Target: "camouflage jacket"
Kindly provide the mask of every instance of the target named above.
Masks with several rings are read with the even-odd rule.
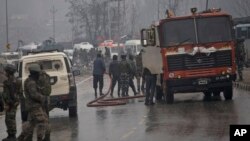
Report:
[[[121,60],[123,61],[120,61],[119,66],[120,73],[125,73],[130,74],[132,71],[131,65],[125,60]]]
[[[15,103],[19,102],[19,96],[21,84],[18,84],[17,79],[13,76],[11,76],[11,77],[4,81],[3,84],[3,99],[5,103],[6,104],[10,105],[14,105]]]
[[[33,109],[34,108],[38,108],[42,107],[46,99],[46,96],[42,95],[39,91],[38,86],[36,81],[29,77],[29,78],[26,79],[24,83],[24,93],[25,93],[27,110]]]
[[[41,91],[41,94],[46,96],[50,96],[52,88],[51,90],[50,77],[45,71],[42,71],[40,74],[39,79],[37,83],[39,91],[40,93]]]

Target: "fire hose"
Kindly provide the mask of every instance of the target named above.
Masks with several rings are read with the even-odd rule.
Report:
[[[110,80],[108,91],[103,95],[98,98],[95,99],[91,101],[87,104],[87,107],[94,107],[109,106],[114,106],[123,105],[127,104],[127,100],[129,99],[140,98],[144,97],[144,95],[140,95],[130,96],[118,98],[111,98],[105,99],[105,97],[109,95],[111,90],[112,85],[112,81],[111,77],[107,74],[105,74],[109,76],[109,82]]]

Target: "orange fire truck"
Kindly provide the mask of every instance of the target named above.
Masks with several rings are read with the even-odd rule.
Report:
[[[170,104],[174,102],[174,93],[203,92],[205,99],[209,99],[213,96],[219,96],[221,92],[223,92],[225,100],[231,100],[233,95],[233,87],[232,83],[236,78],[235,49],[235,41],[233,37],[233,31],[232,17],[228,14],[223,12],[219,9],[212,9],[201,12],[196,12],[197,8],[192,8],[190,16],[176,17],[170,15],[166,18],[161,20],[157,23],[153,24],[150,28],[141,30],[141,43],[144,47],[143,60],[143,67],[149,69],[152,74],[158,74],[162,76],[161,87],[163,90],[165,100]]]

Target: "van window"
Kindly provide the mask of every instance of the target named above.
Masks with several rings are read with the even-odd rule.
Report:
[[[64,67],[63,64],[64,63],[60,60],[41,60],[43,61],[39,61],[26,64],[25,68],[25,72],[28,73],[29,70],[28,69],[31,64],[37,63],[41,65],[44,71],[48,72],[51,71],[62,71]]]

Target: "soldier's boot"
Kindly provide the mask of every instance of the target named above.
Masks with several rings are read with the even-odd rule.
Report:
[[[137,92],[135,87],[132,87],[132,88],[134,95],[137,95]]]
[[[97,98],[97,90],[95,88],[95,98]]]
[[[140,92],[140,85],[137,85],[137,90],[139,94]]]
[[[44,137],[43,141],[50,141],[50,134],[45,134],[45,139]]]
[[[8,134],[8,137],[5,138],[1,141],[16,141],[17,139],[15,135],[16,134]]]
[[[102,89],[100,89],[99,92],[100,92],[100,96],[105,95],[102,93]]]
[[[154,105],[155,103],[154,104],[153,99],[150,99],[149,101],[149,105]]]
[[[113,97],[113,89],[112,88],[110,95],[112,99]]]
[[[146,96],[145,101],[145,103],[144,103],[146,106],[149,105],[149,100]]]

